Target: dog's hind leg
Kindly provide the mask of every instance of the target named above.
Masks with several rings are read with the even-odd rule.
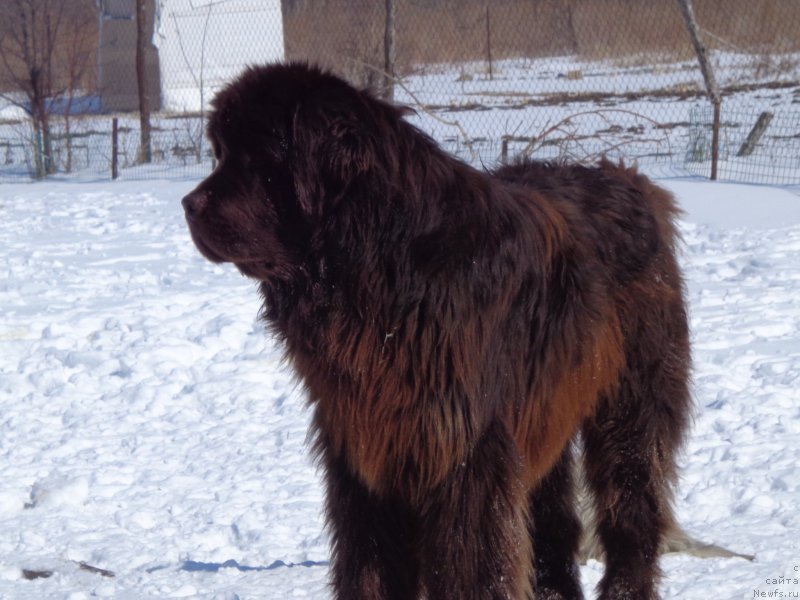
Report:
[[[673,522],[671,499],[676,476],[676,455],[682,443],[689,419],[690,397],[688,386],[689,355],[688,336],[685,314],[679,302],[671,304],[652,302],[655,308],[647,319],[641,313],[622,325],[631,334],[626,341],[626,365],[614,395],[602,399],[598,412],[583,427],[586,478],[596,504],[598,534],[606,556],[606,571],[599,585],[601,600],[651,600],[658,597],[657,586],[659,576],[658,557],[664,535]]]
[[[570,444],[564,451],[561,457],[551,471],[530,495],[530,530],[533,541],[534,564],[535,570],[533,584],[537,599],[548,600],[583,600],[576,557],[581,531],[581,526],[575,512],[572,473],[573,452]]]

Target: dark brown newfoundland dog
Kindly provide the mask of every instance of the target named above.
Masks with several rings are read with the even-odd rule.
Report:
[[[208,131],[218,162],[215,171],[183,200],[192,238],[210,261],[234,263],[242,273],[259,281],[264,301],[263,318],[282,341],[313,406],[314,448],[325,471],[327,518],[332,538],[332,587],[339,600],[581,599],[575,556],[580,527],[574,512],[571,471],[574,441],[581,439],[586,477],[595,503],[607,568],[599,587],[601,599],[656,599],[658,547],[671,518],[670,493],[676,470],[675,457],[689,420],[689,349],[682,281],[674,254],[676,207],[670,195],[633,170],[603,162],[594,168],[522,162],[486,174],[444,153],[434,141],[403,119],[404,111],[313,67],[289,63],[250,69],[216,96]]]

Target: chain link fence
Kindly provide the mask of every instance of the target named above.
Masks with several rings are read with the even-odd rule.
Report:
[[[147,0],[149,43],[147,61],[152,100],[152,164],[138,164],[139,124],[135,70],[135,0],[87,0],[95,7],[94,60],[98,73],[81,81],[64,117],[64,91],[50,100],[53,169],[110,178],[112,158],[116,155],[122,177],[203,176],[211,169],[211,156],[203,135],[208,102],[216,90],[248,64],[284,59],[313,61],[381,94],[391,93],[395,101],[415,108],[414,122],[453,153],[474,164],[490,167],[521,153],[542,159],[594,160],[602,155],[624,159],[654,173],[710,175],[713,113],[696,56],[677,0],[284,0]],[[777,184],[800,184],[800,3],[795,0],[693,0],[694,11],[722,94],[718,174],[720,179]],[[35,177],[41,135],[32,124],[25,94],[9,85],[8,62],[0,61],[0,182]],[[111,119],[117,117],[119,135],[114,152]],[[8,43],[0,41],[0,60],[8,52]],[[41,3],[49,0],[3,0],[18,3]],[[387,38],[394,58],[387,63]]]

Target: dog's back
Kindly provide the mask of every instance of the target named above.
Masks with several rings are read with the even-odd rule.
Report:
[[[670,194],[633,169],[604,160],[595,166],[542,162],[520,159],[514,164],[500,168],[493,173],[499,179],[537,191],[548,202],[576,207],[588,227],[586,234],[592,236],[598,256],[613,275],[617,285],[626,285],[652,263],[658,254],[669,255],[673,253],[677,236],[673,222],[679,210]]]

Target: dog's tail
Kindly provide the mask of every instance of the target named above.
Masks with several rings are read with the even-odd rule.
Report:
[[[591,499],[591,495],[584,478],[580,459],[574,461],[575,467],[576,502],[582,527],[582,534],[579,550],[578,559],[581,564],[585,564],[589,559],[604,561],[604,555],[603,548],[598,536],[596,514]],[[669,514],[668,523],[660,549],[660,554],[675,553],[680,553],[702,558],[728,558],[737,557],[752,561],[756,557],[746,554],[738,553],[715,544],[703,542],[692,537],[678,524],[673,514]]]

